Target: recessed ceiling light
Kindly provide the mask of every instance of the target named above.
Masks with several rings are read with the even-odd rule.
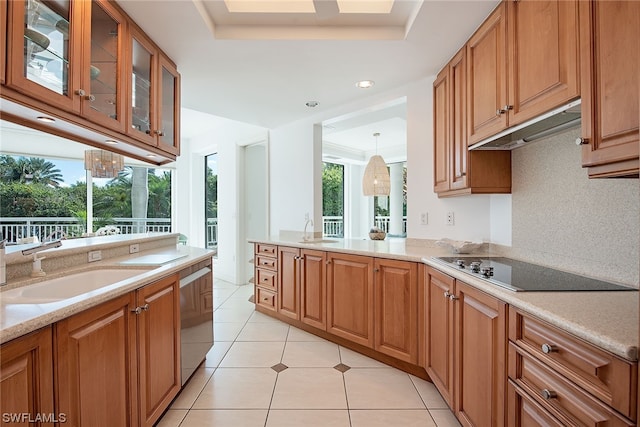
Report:
[[[39,121],[47,123],[51,123],[55,122],[55,119],[50,117],[44,116],[38,116],[36,119]]]
[[[340,13],[378,14],[389,14],[393,8],[394,0],[361,0],[357,1],[349,0],[337,0],[338,7]]]
[[[112,139],[108,139],[104,141],[106,142],[104,143],[112,145],[118,144],[118,142]]]
[[[319,102],[315,101],[309,101],[304,104],[308,107],[313,108],[319,105]]]
[[[371,80],[364,80],[356,83],[356,87],[365,89],[370,88],[375,84],[375,82]]]
[[[231,13],[314,13],[316,12],[313,0],[258,0],[224,0],[227,10]]]
[[[155,158],[157,156],[153,154],[148,154],[147,157],[151,158]]]

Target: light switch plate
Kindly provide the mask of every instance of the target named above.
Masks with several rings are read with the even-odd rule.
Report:
[[[131,244],[129,247],[129,253],[131,254],[138,253],[139,251],[139,244]]]
[[[88,252],[88,262],[93,262],[98,261],[102,259],[100,250],[96,251],[92,251]]]

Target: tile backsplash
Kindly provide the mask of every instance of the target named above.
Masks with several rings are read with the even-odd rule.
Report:
[[[636,179],[588,179],[587,170],[581,167],[581,147],[575,145],[574,140],[580,136],[580,128],[575,128],[512,151],[512,247],[508,248],[512,255],[529,259],[537,262],[587,275],[615,280],[638,287],[639,276],[640,216],[640,181]]]

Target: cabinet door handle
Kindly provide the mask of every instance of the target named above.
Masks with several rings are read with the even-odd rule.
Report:
[[[453,301],[459,300],[459,297],[455,296],[454,294],[450,294],[449,297],[450,300]]]
[[[541,392],[542,397],[546,400],[548,400],[557,398],[557,393],[551,390],[545,389],[544,388]]]
[[[579,145],[584,145],[589,144],[589,139],[587,138],[582,138],[580,137],[575,140],[576,145],[581,146]]]
[[[379,268],[375,268],[373,271],[377,273],[378,272],[381,270]]]
[[[327,260],[326,263],[327,265],[331,264],[331,260]]]
[[[556,346],[549,344],[545,343],[541,345],[541,349],[543,353],[547,354],[555,352],[558,352],[558,348]]]
[[[137,315],[141,314],[142,310],[142,308],[140,307],[136,307],[136,308],[131,310],[131,312]]]
[[[84,99],[90,101],[90,102],[94,102],[96,98],[93,94],[88,95],[84,96]]]
[[[87,94],[86,93],[83,89],[79,89],[75,91],[75,94],[79,96],[83,97]]]
[[[140,307],[142,309],[140,310],[147,311],[149,310],[149,305],[147,302],[144,306]]]
[[[505,112],[511,110],[513,110],[513,105],[506,105],[504,106],[503,106],[502,110]]]
[[[502,109],[497,109],[496,112],[496,116],[500,116],[502,114],[506,113],[506,110]]]
[[[158,136],[162,136],[166,135],[164,133],[164,131],[160,130],[155,130],[155,134]]]
[[[268,282],[269,279],[266,277],[264,279],[263,277],[263,282]]]

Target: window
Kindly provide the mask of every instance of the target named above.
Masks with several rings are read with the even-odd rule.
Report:
[[[11,242],[17,243],[20,239],[34,236],[41,240],[61,237],[72,238],[94,233],[101,234],[126,234],[142,232],[171,232],[171,169],[150,168],[145,165],[128,165],[116,178],[88,178],[82,160],[55,159],[50,158],[0,155],[0,232]],[[89,193],[87,189],[87,177],[91,184]]]
[[[217,193],[218,165],[218,154],[214,153],[205,157],[205,231],[206,247],[216,249],[218,245],[218,197]]]
[[[395,236],[406,236],[407,192],[407,175],[406,162],[402,163],[396,163],[388,164],[392,176],[395,168],[398,173],[402,172],[402,197],[401,226],[400,230],[393,230],[391,224],[395,219],[395,213],[392,207],[392,203],[397,203],[394,199],[395,195],[400,193],[393,190],[395,177],[391,176],[392,186],[391,196],[374,196],[374,220],[375,226]]]
[[[323,193],[323,235],[333,237],[344,237],[344,165],[331,163],[323,162],[323,173],[322,177]]]

